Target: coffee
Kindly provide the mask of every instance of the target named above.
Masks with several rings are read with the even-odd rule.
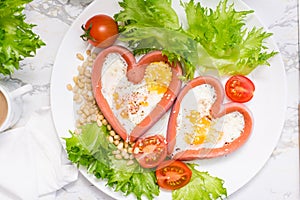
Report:
[[[8,112],[8,106],[6,98],[2,92],[0,90],[0,127],[3,124],[7,116]]]

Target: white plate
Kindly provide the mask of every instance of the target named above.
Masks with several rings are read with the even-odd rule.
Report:
[[[270,60],[271,67],[260,67],[251,73],[250,77],[253,81],[256,87],[254,98],[247,105],[252,112],[254,119],[254,128],[251,136],[247,143],[235,152],[225,157],[199,161],[200,166],[199,170],[208,171],[211,175],[219,177],[224,180],[229,195],[233,193],[243,186],[256,175],[258,171],[262,168],[270,156],[278,141],[282,130],[285,117],[286,103],[286,80],[284,66],[280,54],[278,54]],[[82,41],[79,36],[82,34],[81,25],[85,23],[87,19],[96,14],[102,13],[113,16],[120,8],[116,0],[104,1],[96,0],[84,10],[84,11],[75,21],[66,34],[59,49],[53,69],[51,81],[51,103],[53,118],[57,132],[60,138],[65,137],[70,137],[69,130],[74,130],[75,121],[73,105],[73,94],[66,89],[66,85],[73,82],[72,77],[77,75],[77,66],[82,64],[76,57],[76,53],[81,52],[83,54],[87,47],[87,43]],[[120,193],[113,192],[113,190],[105,186],[106,182],[96,179],[92,176],[86,173],[85,169],[81,169],[81,173],[93,184],[101,190],[110,196],[117,199],[130,199],[130,197],[125,197]],[[259,27],[263,26],[255,15],[251,15],[246,24],[250,26],[254,25]],[[250,8],[242,2],[238,0],[234,1],[236,9],[249,10]],[[165,192],[161,192],[159,199],[171,199],[171,193]],[[268,43],[269,48],[278,51],[277,47],[273,41],[269,38]],[[214,6],[220,1],[214,0],[207,1],[204,4],[208,6]],[[174,2],[174,7],[179,8],[179,1]],[[180,16],[184,13],[182,9],[177,9]],[[65,141],[61,140],[64,147]]]

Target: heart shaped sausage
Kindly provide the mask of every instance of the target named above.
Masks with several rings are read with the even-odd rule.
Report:
[[[174,157],[172,159],[183,160],[188,160],[210,158],[226,155],[237,149],[247,141],[252,130],[252,118],[250,112],[243,104],[233,103],[222,104],[224,99],[224,94],[222,86],[218,79],[210,76],[201,76],[192,80],[183,88],[178,96],[176,101],[173,106],[169,120],[167,136],[168,146],[168,154]]]
[[[181,67],[179,63],[172,64],[168,63],[168,59],[159,51],[154,51],[143,56],[138,63],[132,53],[126,48],[119,46],[112,46],[100,52],[94,62],[92,72],[92,81],[93,93],[97,103],[101,111],[114,130],[125,140],[134,141],[142,135],[158,121],[167,110],[171,107],[181,88],[181,82],[178,77],[182,75]],[[161,82],[166,79],[166,83]]]

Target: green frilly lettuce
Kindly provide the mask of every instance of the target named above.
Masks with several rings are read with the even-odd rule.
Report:
[[[25,58],[34,56],[36,54],[36,50],[45,44],[40,38],[39,36],[35,34],[32,30],[35,25],[26,23],[25,20],[25,16],[23,13],[26,4],[33,0],[1,0],[0,3],[0,73],[4,75],[12,74],[16,70],[18,70],[20,65],[19,62]]]
[[[181,4],[185,12],[187,22],[186,27],[181,24],[177,14],[173,8],[171,0],[123,0],[120,4],[122,10],[114,16],[115,20],[119,23],[120,32],[121,32],[119,39],[127,42],[135,54],[143,54],[153,50],[162,50],[168,57],[171,62],[179,61],[183,63],[183,67],[186,79],[192,79],[196,70],[202,72],[211,69],[216,69],[220,75],[230,75],[239,74],[246,75],[250,73],[257,67],[261,65],[269,65],[268,60],[277,53],[273,51],[269,52],[264,43],[266,39],[273,34],[264,31],[263,28],[253,28],[249,31],[245,26],[246,17],[253,12],[252,10],[246,11],[236,11],[233,4],[228,5],[228,0],[220,1],[215,9],[205,7],[193,0]]]
[[[112,187],[116,191],[120,191],[125,195],[134,194],[138,200],[145,196],[150,200],[159,194],[159,188],[156,181],[155,172],[141,168],[139,164],[135,161],[132,165],[127,165],[127,161],[116,159],[112,152],[116,150],[116,146],[109,142],[108,139],[109,133],[105,126],[99,127],[96,123],[84,125],[82,128],[82,134],[71,133],[71,138],[65,138],[67,151],[69,160],[78,165],[86,168],[88,172],[92,174],[97,178],[106,180],[108,186]]]

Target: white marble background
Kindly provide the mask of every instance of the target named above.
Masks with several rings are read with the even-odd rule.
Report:
[[[298,19],[297,0],[244,0],[255,12],[270,31],[274,33],[274,38],[282,55],[285,66],[288,84],[288,106],[284,128],[279,142],[271,157],[261,171],[245,186],[237,192],[230,196],[229,199],[238,200],[266,199],[267,200],[299,200],[299,155],[298,124],[298,104],[299,84]],[[6,81],[21,85],[26,83],[30,83],[34,86],[34,90],[28,95],[24,96],[25,107],[23,115],[16,127],[24,125],[29,116],[39,107],[50,105],[49,98],[49,93],[51,73],[57,50],[64,35],[72,23],[76,18],[89,3],[92,0],[33,0],[26,8],[25,12],[28,22],[38,25],[33,29],[44,40],[47,45],[39,50],[35,57],[26,59],[21,63],[21,69],[11,76],[11,79],[0,77]],[[79,180],[61,189],[57,194],[57,200],[73,199],[88,200],[104,199],[109,200],[111,199],[96,188],[80,175]]]

